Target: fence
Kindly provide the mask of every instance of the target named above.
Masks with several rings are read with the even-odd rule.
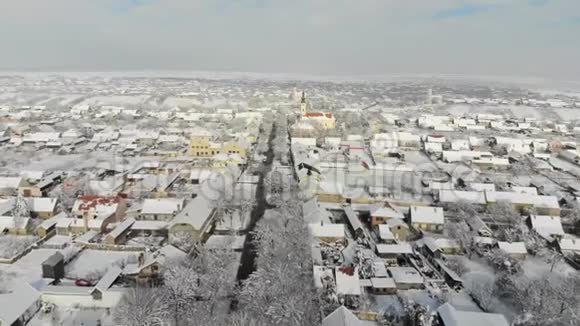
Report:
[[[46,234],[46,236],[38,240],[22,251],[14,256],[10,258],[0,258],[0,264],[12,264],[14,263],[24,256],[31,252],[33,249],[41,247],[44,242],[45,242],[57,232],[53,230]]]

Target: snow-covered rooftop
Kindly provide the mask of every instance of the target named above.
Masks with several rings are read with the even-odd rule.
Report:
[[[335,270],[337,290],[337,294],[348,295],[361,295],[361,290],[359,281],[359,277],[358,268],[347,268],[352,272],[352,276],[350,273],[343,271],[341,267],[336,267]]]
[[[560,236],[565,234],[563,228],[560,217],[556,216],[533,215],[529,217],[533,229],[541,236],[546,239],[551,239],[555,235],[560,235]]]
[[[504,316],[500,314],[468,311],[459,311],[450,304],[446,303],[438,308],[437,311],[445,326],[463,326],[467,325],[472,326],[509,326],[509,324]]]
[[[527,254],[527,250],[524,242],[511,242],[513,243],[498,241],[498,247],[503,251],[509,254]]]
[[[411,223],[418,223],[439,224],[444,224],[444,213],[443,208],[439,207],[411,206],[410,211],[410,215]]]
[[[309,225],[309,229],[313,237],[318,238],[345,238],[345,224],[331,224],[313,223]]]
[[[141,214],[175,214],[179,212],[184,206],[185,199],[181,198],[156,198],[154,199],[145,199],[142,207]]]

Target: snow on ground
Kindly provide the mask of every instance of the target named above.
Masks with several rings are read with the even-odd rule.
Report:
[[[486,110],[482,107],[477,107],[470,105],[465,104],[461,105],[452,105],[444,108],[449,113],[454,116],[460,116],[472,114],[479,112],[483,112]]]
[[[60,97],[59,100],[60,100],[59,104],[65,106],[71,105],[73,103],[85,97],[85,95],[74,95],[70,94],[72,95],[65,95]]]
[[[26,236],[6,235],[2,235],[0,238],[0,258],[10,258],[18,254],[23,251],[35,242],[39,238],[35,236]]]
[[[436,164],[433,163],[423,152],[415,151],[405,152],[405,163],[414,167],[416,171],[428,171],[432,172],[440,170],[439,169]]]
[[[115,325],[113,321],[111,312],[106,309],[82,309],[54,307],[52,312],[48,313],[38,312],[28,324],[30,326],[47,326],[51,325],[74,326],[82,325],[85,326],[102,326]]]
[[[43,245],[54,246],[64,246],[64,245],[72,242],[72,238],[70,236],[62,235],[54,235],[43,244]]]
[[[564,276],[572,275],[578,272],[564,261],[556,263],[552,272],[550,273],[551,265],[539,257],[534,257],[528,256],[526,260],[522,262],[522,268],[525,274],[528,278],[535,279],[540,279],[545,278],[545,276],[551,273],[558,273]]]
[[[34,282],[42,278],[42,273],[41,264],[49,257],[57,251],[53,249],[35,249],[17,261],[13,264],[0,264],[0,271],[7,274],[7,280],[20,280],[30,282]]]
[[[542,109],[532,107],[522,106],[514,106],[509,109],[511,110],[510,111],[511,115],[518,119],[531,118],[535,118],[539,120],[540,120],[544,119],[544,115],[540,110]]]
[[[107,251],[92,250],[84,250],[79,256],[66,266],[66,271],[65,276],[68,278],[93,278],[99,276],[105,272],[111,267],[116,264],[125,264],[128,262],[132,262],[137,260],[138,252]]]
[[[469,272],[465,274],[473,273],[482,273],[490,275],[494,275],[495,273],[493,269],[488,265],[484,262],[479,260],[475,257],[471,258],[473,259],[466,259],[468,258],[463,259],[463,264],[464,262],[465,266],[469,271]]]
[[[378,295],[368,294],[369,299],[371,308],[375,311],[379,311],[386,310],[397,312],[401,317],[404,313],[404,309],[401,303],[396,295]]]
[[[564,108],[556,108],[552,110],[563,120],[566,121],[571,121],[580,120],[580,110],[578,109]]]
[[[149,157],[145,156],[137,157],[127,157],[122,159],[110,153],[94,152],[93,153],[68,155],[50,155],[40,158],[37,157],[34,161],[29,161],[18,169],[21,170],[41,170],[45,171],[64,170],[74,169],[76,170],[89,169],[94,168],[97,164],[101,167],[123,167],[129,170],[142,166],[142,162],[159,161],[159,157]]]
[[[422,290],[415,289],[411,290],[398,290],[399,295],[404,298],[409,299],[421,305],[428,306],[431,311],[435,311],[441,304],[439,300],[431,295],[427,290]]]
[[[133,96],[97,96],[88,98],[81,102],[81,104],[96,105],[135,105],[144,103],[149,97],[148,95],[137,95]]]
[[[17,93],[3,92],[1,93],[0,94],[0,100],[5,101],[10,100],[20,95],[20,94]]]
[[[202,103],[199,99],[193,98],[185,98],[177,97],[169,96],[171,97],[167,97],[163,103],[163,106],[168,107],[173,107],[177,106],[182,107],[190,107],[194,105],[201,105]]]

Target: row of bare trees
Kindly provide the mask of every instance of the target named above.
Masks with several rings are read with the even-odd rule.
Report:
[[[166,269],[163,275],[163,284],[159,286],[140,286],[130,289],[116,308],[114,314],[115,323],[119,325],[132,326],[142,325],[151,326],[170,325],[174,326],[219,325],[225,324],[231,316],[228,315],[230,299],[235,287],[235,283],[232,278],[237,266],[231,265],[236,262],[234,251],[225,248],[211,251],[203,248],[196,251],[192,255],[184,259],[166,262]]]

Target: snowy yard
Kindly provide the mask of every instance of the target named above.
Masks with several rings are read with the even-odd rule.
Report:
[[[114,325],[111,312],[106,309],[81,309],[55,307],[52,312],[48,313],[38,312],[28,324],[30,326],[60,325],[65,326],[76,326],[80,325],[87,326],[96,326],[103,325],[101,326]]]
[[[432,172],[439,171],[438,166],[429,159],[423,152],[415,151],[410,151],[405,153],[405,163],[414,167],[416,171],[425,172]]]
[[[415,289],[413,290],[399,290],[398,293],[402,298],[411,300],[419,304],[429,307],[431,311],[435,311],[442,303],[440,300],[433,296],[430,292],[426,290],[421,290]]]
[[[35,236],[26,236],[6,235],[2,235],[0,238],[0,258],[10,258],[18,254],[23,251],[39,239]]]
[[[563,260],[555,264],[553,269],[551,272],[551,265],[541,258],[536,256],[537,257],[529,257],[524,261],[522,263],[522,268],[525,275],[529,278],[534,279],[541,278],[546,275],[550,273],[557,273],[563,276],[571,276],[578,272]]]
[[[72,238],[70,236],[62,235],[55,235],[49,239],[45,242],[44,242],[43,246],[50,246],[59,247],[63,247],[72,242]]]
[[[100,278],[108,269],[116,264],[122,268],[128,263],[135,262],[137,261],[138,253],[134,252],[98,251],[100,250],[84,250],[79,256],[66,266],[66,272],[65,277],[75,279],[79,278],[96,279]]]
[[[17,261],[13,264],[0,264],[0,272],[7,274],[6,280],[12,280],[17,279],[30,282],[35,282],[42,278],[41,264],[49,257],[57,251],[52,249],[35,249]]]

